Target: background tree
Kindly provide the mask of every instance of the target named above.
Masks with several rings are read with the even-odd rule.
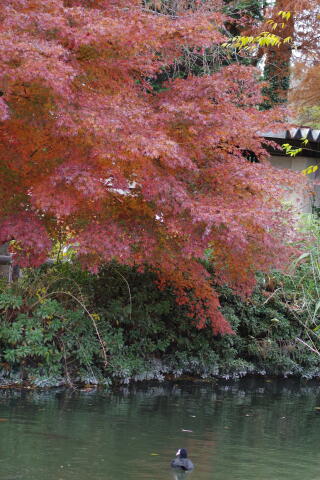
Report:
[[[296,27],[297,33],[297,53],[294,65],[292,71],[293,80],[288,102],[293,106],[297,120],[301,123],[315,128],[319,128],[320,122],[320,93],[319,82],[320,70],[319,66],[320,56],[319,46],[320,38],[320,20],[319,22],[320,7],[319,2],[313,1],[304,9],[299,13],[299,22]]]
[[[281,41],[281,43],[276,45],[271,45],[264,49],[265,55],[264,78],[269,84],[265,87],[264,91],[267,96],[267,101],[265,105],[268,108],[276,104],[287,102],[288,92],[290,85],[290,67],[292,59],[292,48],[295,32],[295,18],[294,13],[289,9],[288,0],[276,0],[273,8],[265,13],[270,28],[284,39],[289,38],[293,40],[287,42]],[[283,18],[278,12],[290,12],[290,16]]]
[[[319,5],[317,0],[308,1],[304,0],[295,1],[289,0],[278,0],[274,2],[257,2],[258,21],[249,29],[247,24],[244,31],[234,29],[234,36],[228,44],[237,49],[239,58],[243,57],[251,62],[263,59],[261,63],[264,78],[269,84],[263,89],[267,97],[264,107],[269,109],[274,105],[288,102],[289,89],[295,90],[299,82],[305,75],[310,66],[317,62],[319,55],[318,41],[320,33],[318,19],[319,11]],[[301,97],[298,92],[295,98]]]
[[[320,38],[319,19],[320,8],[318,0],[307,1],[303,0],[277,0],[270,6],[266,5],[264,13],[265,20],[259,28],[279,36],[280,42],[276,44],[267,46],[264,50],[265,55],[264,78],[269,84],[264,90],[268,98],[265,105],[269,108],[275,104],[291,102],[298,103],[305,102],[306,98],[310,99],[314,95],[310,92],[301,91],[298,86],[306,76],[311,66],[316,64],[319,60],[319,50],[318,46]],[[303,124],[305,119],[300,118]],[[289,41],[282,41],[289,38]]]
[[[220,30],[226,19],[222,12],[223,4],[217,1],[181,3],[174,15],[165,15],[135,0],[64,0],[35,1],[4,0],[1,12],[0,35],[0,87],[3,94],[0,100],[1,121],[0,128],[0,216],[1,220],[0,241],[14,240],[15,260],[22,265],[39,265],[47,257],[53,241],[65,239],[73,244],[83,265],[95,271],[104,263],[114,259],[121,263],[152,266],[159,274],[159,286],[171,281],[175,285],[179,303],[189,302],[190,314],[200,328],[210,318],[215,334],[230,332],[231,328],[220,312],[217,293],[211,287],[207,271],[199,262],[208,246],[218,284],[227,284],[243,295],[250,292],[255,282],[254,271],[283,265],[290,252],[285,242],[293,237],[289,212],[282,204],[283,191],[299,180],[295,174],[276,171],[267,162],[267,152],[263,149],[261,132],[278,128],[282,111],[259,112],[256,106],[262,102],[256,70],[241,65],[227,66],[220,71],[200,77],[189,75],[169,81],[158,95],[152,89],[152,80],[179,57],[185,49],[205,49],[226,41]],[[251,164],[245,156],[249,150],[259,161]],[[185,294],[193,288],[194,302]]]

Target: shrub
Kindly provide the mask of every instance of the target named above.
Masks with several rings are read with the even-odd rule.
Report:
[[[309,342],[306,327],[306,311],[297,308],[298,290],[293,294],[292,285],[298,279],[309,282],[306,272],[309,266],[305,261],[292,275],[275,273],[268,277],[258,276],[257,287],[251,298],[246,301],[238,297],[227,287],[219,287],[221,308],[235,331],[234,335],[214,336],[209,325],[200,330],[189,320],[187,307],[176,304],[174,292],[170,287],[161,290],[156,286],[156,274],[147,268],[143,274],[132,268],[112,263],[105,266],[96,276],[84,271],[75,264],[66,262],[28,272],[17,282],[0,289],[0,335],[2,376],[18,381],[27,380],[42,386],[60,383],[108,383],[112,380],[124,382],[154,378],[162,379],[167,375],[191,375],[203,377],[236,377],[251,373],[263,373],[312,377],[319,374],[319,357],[296,339]]]

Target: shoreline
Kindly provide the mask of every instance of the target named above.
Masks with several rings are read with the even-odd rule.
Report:
[[[33,382],[24,380],[20,382],[11,382],[0,377],[0,391],[8,390],[27,391],[53,391],[57,389],[62,389],[68,391],[86,392],[97,391],[104,391],[109,390],[113,392],[128,388],[144,388],[161,387],[169,385],[212,386],[216,387],[221,385],[230,386],[239,385],[243,383],[260,382],[263,384],[280,383],[292,383],[303,385],[309,385],[313,384],[320,387],[320,375],[307,378],[300,375],[275,375],[269,374],[248,373],[248,374],[228,377],[220,376],[203,378],[198,376],[187,375],[175,376],[170,374],[165,376],[162,380],[151,378],[142,380],[133,378],[129,381],[123,382],[118,379],[105,379],[109,381],[95,383],[75,382],[71,383],[64,378],[59,379],[49,378],[45,385],[37,379]]]

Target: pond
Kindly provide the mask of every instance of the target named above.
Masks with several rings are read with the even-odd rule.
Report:
[[[319,446],[320,418],[320,387],[317,383],[301,385],[289,380],[249,379],[230,384],[207,385],[173,383],[146,387],[138,386],[123,388],[117,393],[88,391],[84,392],[56,391],[46,392],[0,391],[0,480],[145,480],[172,480],[176,477],[168,466],[179,447],[187,448],[190,457],[196,466],[192,474],[183,474],[187,480],[290,480],[312,480],[320,477],[320,451]]]

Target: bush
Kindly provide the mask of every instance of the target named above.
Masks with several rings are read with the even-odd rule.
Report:
[[[157,276],[150,269],[141,274],[135,269],[113,263],[106,266],[96,276],[82,270],[77,265],[66,262],[28,272],[16,283],[1,288],[0,295],[0,334],[2,377],[8,381],[28,381],[42,386],[63,383],[97,383],[124,382],[154,378],[162,380],[166,375],[190,375],[207,378],[216,376],[237,377],[250,373],[263,373],[312,377],[319,375],[319,356],[296,339],[308,341],[306,327],[306,312],[301,310],[297,315],[297,293],[293,297],[292,286],[303,270],[305,280],[307,264],[303,264],[291,276],[277,273],[268,277],[258,276],[257,288],[251,298],[246,301],[234,295],[228,287],[220,288],[221,309],[233,327],[236,334],[214,337],[209,325],[199,331],[189,320],[187,306],[178,306],[172,289],[159,290],[156,284]]]

